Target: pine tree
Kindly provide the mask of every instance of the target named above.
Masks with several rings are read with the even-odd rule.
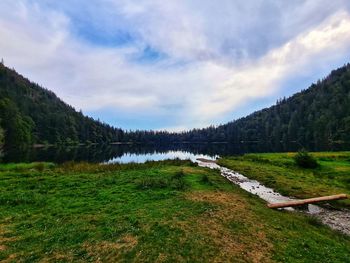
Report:
[[[4,131],[0,125],[0,151],[0,153],[2,149],[4,144]],[[1,118],[0,120],[0,124],[1,124]]]

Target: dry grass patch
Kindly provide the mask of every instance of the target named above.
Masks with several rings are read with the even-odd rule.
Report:
[[[196,219],[197,225],[197,231],[199,231],[209,238],[210,241],[220,248],[219,253],[215,258],[213,262],[233,261],[244,258],[244,262],[272,262],[270,256],[273,247],[268,241],[264,232],[264,226],[260,223],[258,218],[250,211],[248,202],[238,194],[223,192],[195,192],[188,195],[187,198],[193,201],[200,202],[206,202],[215,205],[216,209],[211,210],[205,213]]]
[[[21,262],[21,261],[17,259],[20,257],[15,254],[12,254],[10,255],[5,259],[0,262],[3,263],[8,263]]]
[[[183,167],[182,170],[185,174],[189,174],[194,173],[192,174],[198,173],[198,168],[196,167]]]
[[[71,254],[67,253],[63,254],[63,252],[55,252],[50,256],[41,260],[40,259],[40,263],[60,262],[83,262],[81,261],[74,260],[73,256]]]
[[[346,172],[350,171],[350,166],[338,166],[340,167],[335,167],[334,170],[338,172]]]
[[[103,241],[99,243],[93,244],[85,244],[84,247],[90,256],[96,259],[96,262],[102,262],[100,258],[103,258],[103,262],[114,262],[119,259],[120,259],[123,254],[128,252],[132,250],[138,243],[137,238],[131,235],[126,235],[122,237],[122,238],[115,242]]]
[[[160,263],[164,262],[168,259],[166,255],[162,253],[160,253],[156,261],[154,262],[156,263]]]
[[[14,237],[9,237],[7,236],[11,233],[8,229],[8,225],[7,223],[8,219],[4,219],[6,220],[1,223],[0,224],[0,252],[6,252],[7,249],[8,251],[8,243],[16,241],[16,238]],[[5,263],[10,262],[16,262],[16,260],[15,260],[17,256],[14,254],[10,254],[7,258],[2,261],[3,262]]]
[[[3,223],[0,223],[0,250],[5,250],[6,246],[5,242],[6,243],[12,242],[17,240],[16,239],[15,237],[9,237],[7,236],[11,233],[8,229],[8,225]],[[1,249],[2,246],[3,249]]]

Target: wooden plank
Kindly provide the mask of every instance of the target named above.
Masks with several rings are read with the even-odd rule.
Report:
[[[320,197],[307,199],[301,200],[290,201],[288,202],[268,204],[268,207],[271,208],[278,208],[291,207],[298,206],[302,205],[315,203],[325,201],[330,201],[335,200],[346,199],[349,197],[345,194],[337,194],[339,195],[335,195]]]

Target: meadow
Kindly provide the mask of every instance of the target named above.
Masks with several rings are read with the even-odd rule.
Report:
[[[140,164],[114,164],[104,165],[84,163],[68,163],[60,165],[49,163],[17,164],[0,164],[0,262],[7,262],[333,262],[346,262],[350,256],[350,238],[328,228],[315,219],[302,214],[268,209],[263,201],[227,181],[217,171],[199,167],[188,161],[175,160]],[[221,162],[238,169],[249,171],[247,167],[253,165],[251,171],[259,167],[274,168],[273,161],[285,160],[283,168],[287,170],[289,159],[272,155],[264,155],[253,160],[250,156],[223,159]],[[330,168],[328,159],[324,159],[322,163],[325,167],[321,169],[324,180],[315,185],[317,189],[334,189],[328,188],[327,180],[335,180],[334,191],[346,191],[346,182],[337,172],[332,179],[326,172]],[[305,177],[306,182],[297,189],[289,188],[302,196],[310,186],[308,173]],[[346,165],[346,160],[339,156],[339,174]],[[279,186],[277,175],[273,186]],[[295,187],[301,181],[295,178]],[[319,186],[323,183],[327,184],[324,188]],[[289,191],[286,185],[285,192]]]
[[[233,156],[220,159],[219,164],[239,172],[252,179],[255,179],[267,186],[268,186],[287,196],[293,196],[299,198],[306,198],[343,193],[350,195],[350,152],[315,152],[310,154],[317,160],[318,167],[311,169],[306,169],[298,167],[294,160],[296,153],[275,153],[253,154],[246,154],[242,156]],[[334,202],[333,204],[337,206],[350,208],[350,199]]]

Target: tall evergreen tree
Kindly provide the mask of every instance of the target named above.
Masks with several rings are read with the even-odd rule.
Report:
[[[0,125],[0,152],[1,152],[4,144],[4,131]],[[0,124],[1,124],[1,118],[0,120]]]

